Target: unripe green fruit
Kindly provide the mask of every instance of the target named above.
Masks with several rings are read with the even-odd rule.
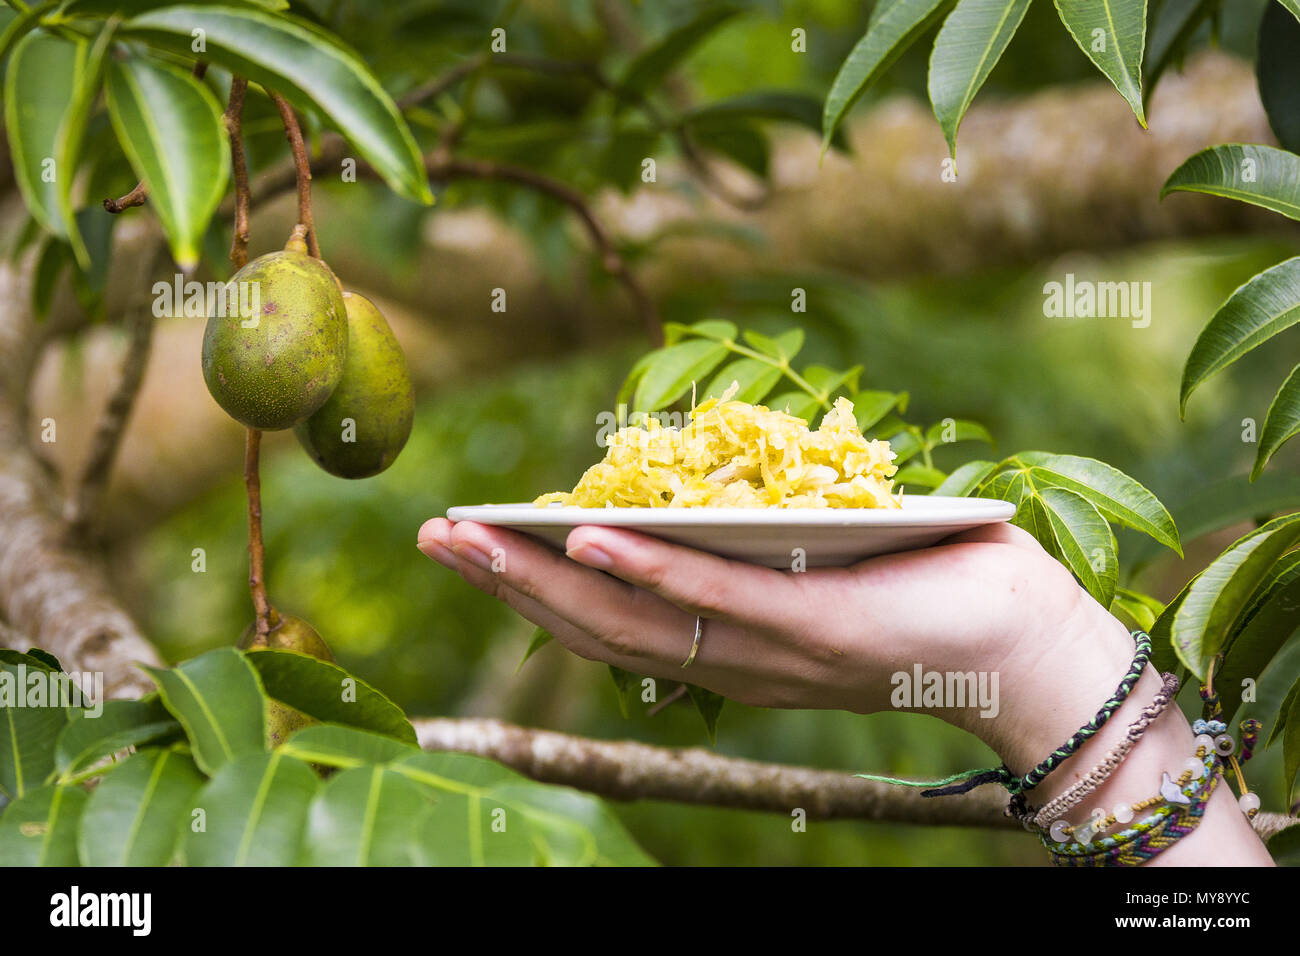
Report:
[[[414,412],[414,394],[404,355],[382,314],[369,300],[355,293],[343,293],[348,323],[347,357],[341,381],[322,407],[294,429],[301,445],[318,465],[333,476],[355,479],[368,477],[384,471],[403,449],[411,431]]]
[[[256,621],[246,628],[237,644],[239,648],[252,651],[275,649],[296,651],[325,661],[334,662],[333,654],[319,634],[310,624],[297,617],[273,615],[273,628],[267,636],[267,644],[253,646],[256,639]],[[273,749],[296,731],[303,727],[319,723],[317,719],[277,700],[267,699],[267,744]]]
[[[264,430],[286,429],[308,417],[325,403],[342,377],[347,348],[347,321],[341,293],[333,273],[323,263],[297,250],[291,241],[290,248],[259,257],[237,272],[228,287],[226,315],[215,314],[208,317],[202,348],[202,370],[210,394],[229,415],[246,426]],[[239,301],[239,283],[255,283],[257,313],[245,318],[230,303]]]

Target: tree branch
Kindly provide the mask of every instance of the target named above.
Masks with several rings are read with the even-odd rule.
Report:
[[[19,634],[19,649],[37,645],[56,655],[69,670],[103,672],[106,692],[111,697],[138,696],[149,692],[153,685],[134,663],[161,664],[159,656],[111,592],[102,570],[84,551],[69,544],[57,510],[53,477],[28,446],[22,401],[39,348],[8,346],[39,339],[29,308],[31,264],[29,256],[22,263],[0,262],[0,298],[9,305],[0,315],[0,473],[0,615],[13,630],[4,640],[14,640],[13,632]],[[58,421],[52,423],[56,440]]]
[[[106,490],[114,461],[138,394],[150,356],[154,325],[154,318],[151,307],[143,306],[131,310],[128,320],[129,341],[123,359],[117,384],[108,401],[91,442],[91,449],[76,484],[65,505],[64,515],[70,537],[82,538],[98,512]]]
[[[966,825],[1018,829],[1020,824],[1003,813],[1006,801],[1000,792],[976,792],[948,801],[921,798],[916,791],[853,777],[848,773],[765,763],[723,756],[702,748],[669,749],[628,741],[599,741],[548,731],[529,729],[490,719],[423,719],[414,721],[421,746],[427,750],[468,753],[496,760],[538,781],[570,786],[617,800],[649,799],[788,814],[802,808],[810,820],[852,819],[937,825]]]
[[[251,199],[247,166],[242,140],[242,117],[247,88],[247,79],[235,75],[232,79],[228,104],[223,116],[223,121],[228,133],[235,193],[233,216],[232,245],[229,258],[237,271],[247,263],[248,255],[247,250],[250,238],[250,211]]]
[[[423,750],[466,753],[495,760],[539,782],[569,786],[615,800],[645,799],[788,814],[802,808],[808,820],[857,820],[941,826],[968,826],[1020,830],[1019,822],[1005,814],[1006,796],[999,790],[973,791],[956,799],[925,799],[915,790],[857,778],[846,772],[829,771],[729,757],[702,748],[670,749],[628,741],[604,741],[521,727],[489,718],[426,718],[413,721]],[[1259,813],[1252,824],[1264,841],[1300,821],[1280,813]]]

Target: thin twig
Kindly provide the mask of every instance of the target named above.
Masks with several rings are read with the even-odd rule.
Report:
[[[264,565],[265,561],[262,522],[259,464],[261,431],[249,427],[246,437],[244,480],[247,494],[249,527],[248,546],[250,560],[249,579],[250,590],[256,614],[256,637],[253,643],[264,645],[271,626],[271,607],[266,588]]]
[[[146,201],[148,192],[145,182],[141,180],[131,191],[116,199],[107,198],[102,201],[103,209],[112,214],[118,214],[129,208],[144,205]],[[206,61],[200,60],[193,65],[192,74],[195,78],[200,80],[204,78],[208,65]]]
[[[568,206],[586,229],[599,255],[602,266],[609,275],[623,284],[646,331],[656,346],[663,343],[663,331],[653,303],[618,251],[611,237],[589,206],[586,197],[572,187],[526,168],[487,160],[430,157],[426,157],[426,169],[431,177],[438,180],[469,179],[510,182],[547,195]]]
[[[230,259],[237,271],[247,263],[250,234],[250,212],[251,198],[246,160],[242,142],[242,116],[248,83],[244,77],[234,76],[232,80],[228,104],[223,116],[223,122],[228,132],[231,156],[232,173],[235,186],[235,202],[233,232]]]
[[[686,697],[688,692],[685,684],[679,684],[675,689],[652,706],[646,710],[647,717],[653,717],[657,715],[672,704]]]
[[[442,74],[411,90],[396,101],[398,106],[403,112],[425,101],[438,97],[484,65],[488,58],[486,54],[478,54],[459,63]]]
[[[119,447],[142,383],[151,351],[154,323],[152,308],[141,307],[132,310],[128,322],[129,340],[117,383],[105,407],[91,442],[91,449],[76,484],[65,505],[64,514],[70,537],[79,538],[86,532],[103,499]]]
[[[310,162],[297,118],[291,105],[279,94],[268,89],[267,93],[279,111],[292,152],[296,175],[298,206],[298,223],[305,227],[308,251],[314,258],[321,259],[321,254],[312,215],[311,192],[312,171]]]

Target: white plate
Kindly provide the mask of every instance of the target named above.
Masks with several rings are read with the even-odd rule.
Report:
[[[902,509],[850,509],[646,508],[583,508],[567,506],[536,507],[529,503],[460,506],[449,509],[446,518],[502,526],[533,535],[562,549],[570,529],[584,524],[627,528],[718,555],[775,568],[790,568],[796,557],[796,549],[803,549],[807,567],[848,565],[870,556],[925,547],[962,530],[1008,520],[1016,511],[1012,503],[993,499],[904,495]]]

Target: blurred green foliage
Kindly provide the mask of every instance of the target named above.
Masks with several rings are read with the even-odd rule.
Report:
[[[1274,383],[1290,368],[1283,349],[1263,350],[1207,385],[1185,424],[1177,419],[1177,387],[1183,359],[1205,319],[1239,283],[1297,248],[1274,240],[1208,240],[1158,244],[1108,255],[1073,256],[1018,269],[869,286],[842,275],[755,274],[722,283],[677,283],[660,316],[683,323],[718,315],[771,335],[797,322],[809,333],[804,359],[835,365],[864,364],[863,388],[910,391],[914,419],[972,418],[987,424],[1003,448],[1034,448],[1101,458],[1138,478],[1171,506],[1212,481],[1247,470],[1255,448],[1241,441],[1242,419],[1262,420]],[[288,444],[268,443],[263,475],[270,594],[280,608],[313,621],[343,663],[416,715],[488,715],[602,738],[628,737],[666,745],[702,745],[705,733],[688,704],[622,719],[604,666],[572,660],[558,645],[547,646],[515,676],[533,627],[416,552],[418,525],[454,504],[527,500],[542,492],[570,487],[599,454],[596,420],[644,344],[630,341],[593,352],[506,363],[486,376],[464,374],[422,395],[410,444],[391,470],[372,480],[351,483],[328,477]],[[1044,864],[1038,844],[1024,834],[815,822],[800,834],[781,816],[643,802],[616,808],[648,851],[666,863]],[[380,5],[313,0],[293,5],[334,26],[398,93],[461,59],[498,22],[509,22],[511,50],[595,62],[616,73],[632,55],[609,45],[596,5],[575,0],[518,4],[405,0]],[[248,621],[244,501],[233,447],[230,480],[134,543],[129,567],[150,613],[145,625],[172,660],[233,641]],[[464,145],[471,154],[525,163],[585,190],[625,181],[629,160],[672,145],[635,112],[615,115],[594,87],[494,69],[480,83]],[[760,711],[729,704],[719,724],[719,752],[840,770],[930,776],[989,762],[979,742],[925,716]],[[709,102],[764,86],[821,95],[867,22],[871,5],[840,0],[756,2],[700,45],[681,72],[696,102]],[[529,237],[553,282],[570,274],[575,251],[562,206],[509,188],[459,184],[442,191],[433,213],[376,190],[331,190],[349,214],[319,219],[327,248],[343,237],[373,251],[373,266],[418,289],[417,248],[427,216],[468,203],[492,206]],[[1038,3],[987,85],[992,97],[1091,78],[1095,72],[1046,3]],[[1133,328],[1127,320],[1044,318],[1042,285],[1066,274],[1153,283],[1154,318],[1149,328]],[[691,15],[695,3],[668,1],[615,6],[641,37],[659,36]],[[923,39],[871,90],[866,102],[900,89],[922,94],[930,42]],[[1263,0],[1228,4],[1221,25],[1223,46],[1248,53]],[[1274,711],[1298,660],[1294,642],[1262,682],[1258,716]],[[1144,571],[1143,585],[1165,599],[1195,570],[1169,557]],[[1283,809],[1275,755],[1265,753],[1248,770],[1268,810]],[[438,101],[412,121],[426,145],[459,104]],[[797,27],[808,30],[808,55],[773,59],[769,49]],[[791,287],[808,290],[808,313],[790,315]],[[189,570],[196,546],[208,553],[205,574]],[[955,448],[937,463],[949,468],[971,453]],[[278,129],[266,123],[265,149],[277,148]],[[1275,467],[1295,465],[1297,450],[1286,449]]]

